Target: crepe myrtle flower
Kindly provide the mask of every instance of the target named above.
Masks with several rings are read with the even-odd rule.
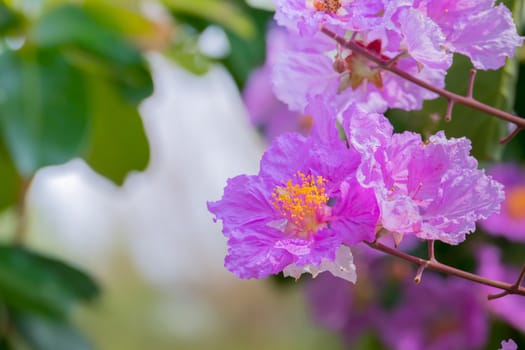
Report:
[[[388,349],[399,350],[439,350],[443,349],[456,350],[467,350],[482,349],[486,342],[489,325],[487,314],[484,308],[484,296],[467,281],[452,278],[446,279],[433,274],[427,274],[419,286],[409,281],[401,291],[401,301],[384,317],[380,320],[377,327],[380,331],[380,335]]]
[[[505,187],[505,197],[500,213],[491,215],[489,218],[480,222],[482,228],[491,234],[503,236],[511,240],[521,242],[525,242],[525,169],[517,164],[513,163],[504,163],[491,166],[487,171],[493,178],[502,183]]]
[[[444,40],[440,45],[448,51],[462,54],[470,58],[475,68],[480,69],[497,69],[503,66],[506,58],[514,55],[515,48],[522,46],[523,38],[518,35],[511,11],[502,3],[495,6],[495,0],[420,0],[414,2],[414,8],[431,20],[437,25],[443,34]]]
[[[301,35],[313,35],[323,26],[341,35],[348,31],[365,36],[373,36],[380,32],[390,38],[391,48],[399,53],[404,52],[416,60],[419,64],[432,68],[439,67],[446,70],[452,62],[452,53],[460,53],[470,58],[476,69],[497,69],[504,65],[506,58],[514,55],[515,48],[521,46],[523,38],[518,35],[510,10],[502,4],[495,6],[494,0],[360,0],[277,0],[276,21]]]
[[[360,31],[379,25],[382,20],[382,14],[384,10],[383,0],[275,0],[277,6],[275,18],[279,24],[286,27],[292,31],[297,32],[304,36],[309,36],[314,34],[319,30],[321,26],[327,26],[332,28],[341,30]]]
[[[288,106],[276,97],[273,92],[271,79],[272,69],[279,54],[291,44],[287,42],[289,38],[285,29],[276,26],[272,26],[267,33],[266,54],[266,60],[264,65],[251,73],[247,81],[243,91],[243,98],[248,114],[250,122],[264,135],[266,141],[269,143],[276,137],[286,132],[296,131],[305,134],[309,131],[312,123],[312,117],[289,110]]]
[[[400,239],[405,235],[414,235],[422,239],[437,240],[454,245],[462,242],[467,234],[475,230],[475,222],[497,212],[504,197],[503,186],[485,174],[483,170],[477,170],[477,160],[469,155],[471,147],[470,141],[465,138],[447,139],[443,132],[439,132],[424,142],[419,134],[410,132],[392,133],[392,127],[385,117],[379,114],[369,114],[355,107],[347,110],[343,115],[343,121],[350,145],[362,153],[363,157],[357,176],[363,186],[374,189],[381,212],[381,225]],[[375,133],[366,133],[372,128]]]
[[[513,283],[516,279],[520,272],[518,267],[503,263],[501,251],[496,246],[482,245],[477,251],[478,268],[477,273],[482,276],[492,279]],[[525,333],[525,302],[524,298],[518,295],[507,295],[507,296],[490,301],[485,304],[488,310],[506,323]],[[481,287],[486,294],[496,294],[501,291],[491,287],[482,285]]]
[[[222,199],[208,203],[208,208],[223,225],[223,233],[228,239],[228,253],[225,259],[225,267],[240,278],[261,278],[284,271],[288,275],[298,277],[303,272],[309,272],[315,275],[324,269],[355,283],[355,271],[350,250],[345,245],[350,246],[366,240],[373,241],[379,212],[372,190],[362,188],[354,176],[360,161],[360,154],[353,149],[349,149],[344,141],[339,140],[334,114],[326,115],[322,108],[313,107],[310,111],[315,117],[312,133],[309,138],[293,132],[277,137],[261,159],[259,174],[255,175],[241,175],[228,180]]]
[[[513,339],[507,339],[509,340],[503,341],[501,343],[501,348],[498,350],[518,350],[517,344],[515,343]]]
[[[369,111],[384,113],[388,108],[397,108],[405,110],[413,110],[420,109],[424,100],[436,98],[436,94],[420,87],[390,72],[382,70],[375,64],[358,54],[339,46],[332,39],[320,33],[310,38],[302,38],[290,32],[292,44],[279,56],[273,69],[273,88],[276,96],[288,105],[290,109],[302,113],[315,96],[321,95],[340,111],[352,104],[359,104]],[[393,63],[396,67],[436,86],[444,88],[445,69],[433,69],[419,65],[412,57],[404,56],[396,59]],[[397,46],[388,44],[390,39],[383,31],[372,35],[357,35],[354,39],[357,45],[366,48],[382,58],[385,62],[395,58],[399,53]]]

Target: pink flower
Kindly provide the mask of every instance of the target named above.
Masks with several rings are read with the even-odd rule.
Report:
[[[519,269],[515,267],[502,264],[499,249],[492,246],[483,246],[477,251],[478,265],[478,274],[485,277],[500,281],[504,281],[508,283],[514,283],[518,277],[519,273]],[[518,295],[507,295],[507,296],[487,302],[487,308],[494,314],[517,329],[525,333],[525,297]],[[498,294],[501,290],[486,286],[481,286],[487,294]]]
[[[295,44],[284,52],[277,61],[273,73],[273,85],[276,96],[288,105],[292,110],[302,113],[314,97],[322,95],[327,103],[331,103],[340,111],[350,104],[358,104],[370,111],[384,112],[388,108],[398,108],[406,110],[420,109],[424,100],[436,98],[437,95],[399,77],[395,74],[378,69],[375,65],[359,55],[339,47],[325,35],[319,33],[306,39],[298,36],[289,40]],[[436,86],[444,87],[445,70],[422,67],[411,56],[397,59],[395,66]],[[358,35],[356,39],[359,45],[366,47],[382,57],[385,61],[396,56],[399,52],[395,45],[390,45],[389,39],[384,32],[378,32],[373,35]],[[393,52],[389,46],[394,46]]]
[[[453,350],[479,349],[485,344],[488,330],[488,321],[483,305],[482,296],[472,286],[469,282],[455,278],[445,279],[427,272],[419,285],[410,282],[404,289],[402,302],[383,319],[380,328],[380,333],[388,349],[399,350],[440,350],[444,349]]]
[[[525,169],[516,164],[509,163],[505,164],[498,164],[493,166],[488,169],[488,173],[496,180],[502,183],[505,187],[505,197],[500,213],[491,215],[489,218],[480,222],[483,229],[490,233],[503,236],[514,241],[525,242]]]
[[[374,188],[381,212],[381,224],[389,231],[404,235],[414,235],[422,239],[439,240],[451,244],[458,244],[464,240],[466,234],[475,230],[475,222],[497,211],[503,198],[502,186],[477,168],[477,161],[469,155],[471,146],[467,139],[446,139],[444,133],[440,132],[423,142],[419,134],[407,132],[393,135],[391,125],[381,116],[376,114],[373,118],[356,108],[351,108],[343,115],[345,127],[351,145],[363,154],[363,161],[358,172],[358,178],[365,187]],[[372,136],[366,134],[367,127],[376,129]]]
[[[359,31],[368,29],[379,24],[382,20],[381,13],[384,11],[383,0],[276,0],[277,8],[275,17],[277,22],[281,25],[288,27],[291,31],[298,32],[302,35],[313,35],[319,30],[320,26],[325,26],[332,27],[343,30]]]
[[[423,0],[419,2],[418,8],[436,23],[441,29],[445,37],[444,47],[450,51],[462,54],[470,58],[475,68],[480,69],[497,69],[503,66],[506,58],[514,56],[515,48],[521,46],[524,39],[517,34],[511,11],[502,4],[494,7],[494,0]]]
[[[278,56],[285,48],[289,46],[287,33],[284,29],[275,27],[270,29],[267,35],[267,55],[265,65],[252,72],[247,82],[243,92],[243,98],[252,124],[264,134],[267,142],[271,142],[274,138],[286,132],[295,131],[306,133],[311,126],[312,118],[289,110],[288,106],[275,97],[272,87],[271,76],[272,69]]]
[[[223,224],[223,233],[228,239],[228,254],[225,260],[225,267],[241,278],[261,278],[284,271],[296,277],[302,272],[320,273],[319,268],[342,272],[343,277],[355,282],[355,271],[349,250],[340,249],[342,244],[353,245],[366,240],[374,240],[378,214],[377,205],[372,191],[362,188],[355,178],[355,171],[360,162],[360,154],[347,148],[345,142],[338,140],[334,115],[323,115],[315,119],[316,123],[311,137],[290,133],[277,138],[263,156],[259,175],[241,175],[229,180],[221,200],[208,203],[208,208]],[[313,109],[318,113],[322,113],[322,109]],[[337,266],[329,266],[334,261]]]
[[[517,345],[514,341],[513,339],[509,339],[506,341],[502,341],[501,344],[502,347],[498,350],[516,350],[518,349]]]

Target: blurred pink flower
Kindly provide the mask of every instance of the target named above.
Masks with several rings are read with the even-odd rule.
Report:
[[[504,164],[496,164],[489,168],[487,172],[496,180],[502,183],[505,187],[505,199],[502,204],[500,212],[492,215],[485,220],[480,222],[482,228],[491,234],[503,236],[511,240],[521,242],[525,242],[525,169],[516,164],[510,163]]]

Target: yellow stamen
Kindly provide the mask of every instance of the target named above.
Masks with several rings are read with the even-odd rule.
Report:
[[[525,219],[525,186],[520,186],[518,187],[512,188],[507,191],[506,197],[506,208],[509,215],[510,216],[515,219]]]
[[[292,233],[301,238],[306,238],[317,231],[320,228],[325,226],[322,216],[326,209],[326,205],[329,198],[325,189],[326,180],[321,176],[306,175],[300,172],[298,172],[293,179],[289,179],[284,186],[277,186],[272,194],[272,204],[287,220],[286,233]]]
[[[342,6],[340,1],[338,0],[313,0],[313,4],[316,10],[331,14],[335,14],[341,7]]]

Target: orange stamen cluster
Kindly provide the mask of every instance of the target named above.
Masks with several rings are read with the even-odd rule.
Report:
[[[316,10],[331,14],[335,14],[341,7],[342,6],[340,1],[338,0],[314,0],[313,4]]]
[[[287,229],[288,233],[294,233],[302,236],[309,233],[314,232],[324,224],[321,220],[321,216],[325,208],[329,198],[325,190],[326,180],[321,176],[306,175],[300,172],[298,172],[293,179],[289,179],[284,186],[277,186],[272,194],[272,205],[288,220]]]
[[[515,219],[525,219],[525,186],[521,186],[509,190],[507,193],[506,206],[507,211],[510,216]]]

